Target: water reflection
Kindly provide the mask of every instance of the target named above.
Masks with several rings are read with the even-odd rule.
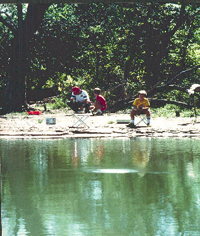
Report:
[[[2,213],[3,235],[34,235],[112,235],[200,235],[199,221],[200,215],[200,177],[199,173],[200,165],[200,141],[189,139],[138,139],[78,139],[56,140],[0,140],[0,152],[2,159]]]
[[[138,171],[139,174],[142,178],[147,172],[148,174],[148,164],[150,159],[151,143],[149,139],[144,139],[146,140],[140,139],[139,138],[136,142],[135,146],[132,146],[133,157],[133,161],[134,165]]]
[[[94,169],[96,170],[92,170],[92,172],[97,173],[109,173],[118,174],[133,173],[138,172],[137,170],[127,169]]]

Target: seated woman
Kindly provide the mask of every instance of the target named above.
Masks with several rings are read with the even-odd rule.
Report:
[[[82,90],[78,87],[76,86],[72,88],[72,94],[70,99],[71,100],[67,102],[67,104],[70,108],[76,112],[81,111],[82,113],[84,107],[85,109],[85,113],[87,113],[89,112],[89,108],[91,104],[88,93],[84,90]]]
[[[94,105],[94,111],[96,111],[96,115],[102,115],[105,110],[106,110],[107,106],[107,105],[105,98],[99,93],[101,93],[101,89],[99,88],[95,88],[93,91],[96,98],[96,102],[92,104]]]

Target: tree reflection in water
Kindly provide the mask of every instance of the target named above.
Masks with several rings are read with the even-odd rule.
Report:
[[[2,160],[2,213],[3,235],[140,235],[177,235],[181,234],[192,235],[199,235],[200,230],[199,226],[200,206],[199,186],[200,150],[199,140],[185,139],[154,139],[138,138],[136,139],[78,139],[56,140],[0,140],[0,149]]]

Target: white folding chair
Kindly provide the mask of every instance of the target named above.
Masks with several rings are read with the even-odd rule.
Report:
[[[83,114],[79,114],[73,113],[72,115],[75,119],[75,121],[72,126],[73,128],[77,128],[81,125],[85,126],[89,128],[89,126],[86,122],[86,121],[89,117],[90,115],[89,113]]]
[[[146,114],[139,114],[141,115],[137,115],[135,116],[139,118],[137,119],[139,119],[135,125],[137,126],[138,125],[143,122],[146,126],[147,124],[147,119]]]

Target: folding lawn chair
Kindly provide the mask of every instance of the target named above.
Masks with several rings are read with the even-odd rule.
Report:
[[[75,119],[75,121],[72,126],[73,128],[77,128],[81,126],[81,125],[85,126],[89,128],[89,126],[86,122],[86,121],[90,116],[92,114],[88,113],[82,114],[73,113],[72,115]]]
[[[139,118],[137,119],[139,119],[135,125],[137,126],[138,125],[143,122],[143,123],[147,125],[147,119],[146,114],[139,114],[141,115],[137,115],[135,116]]]

